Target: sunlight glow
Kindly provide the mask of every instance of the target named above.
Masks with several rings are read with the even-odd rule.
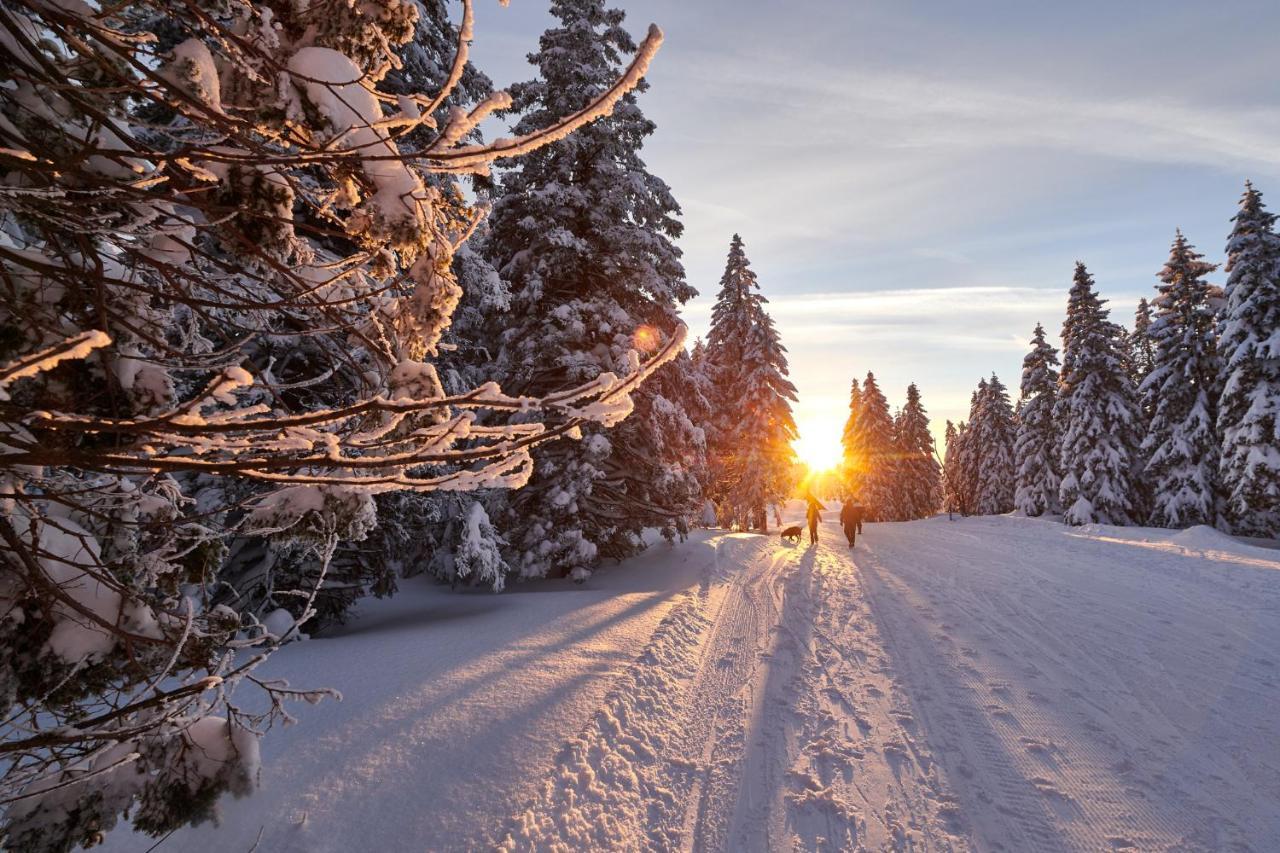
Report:
[[[842,455],[841,439],[842,427],[840,423],[827,420],[811,420],[798,423],[799,435],[792,446],[800,460],[815,472],[832,470],[839,466]]]
[[[662,343],[662,337],[660,332],[652,326],[646,325],[641,325],[636,330],[633,336],[634,345],[640,352],[649,353],[656,351]]]

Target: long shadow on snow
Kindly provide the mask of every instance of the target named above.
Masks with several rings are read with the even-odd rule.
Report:
[[[930,626],[921,622],[913,607],[880,578],[885,569],[871,552],[862,552],[854,560],[864,584],[870,613],[883,642],[891,671],[909,677],[895,679],[917,725],[917,736],[924,738],[935,761],[939,762],[962,809],[962,823],[952,829],[978,841],[982,849],[1009,849],[1004,842],[1012,840],[1016,850],[1055,850],[1062,839],[1054,824],[1055,811],[1033,788],[1030,780],[1017,771],[1016,757],[1003,746],[1001,737],[991,724],[980,698],[969,689],[961,672],[943,664],[932,668],[934,682],[953,703],[947,710],[971,747],[980,752],[971,761],[980,764],[994,790],[979,789],[974,780],[975,770],[968,757],[951,743],[940,725],[937,705],[941,697],[935,694],[927,707],[909,692],[910,676],[918,680],[927,674],[915,671],[912,662],[899,649],[901,631],[911,631],[934,660],[945,660],[947,655],[930,640]],[[1011,796],[1021,801],[1023,809],[1009,802]],[[995,829],[995,837],[984,837],[985,830]],[[897,625],[890,610],[897,611]]]
[[[402,832],[410,817],[427,845],[463,844],[475,824],[466,818],[469,788],[491,779],[507,779],[516,800],[521,800],[520,785],[536,784],[536,766],[521,766],[520,758],[537,763],[521,745],[587,685],[607,678],[617,664],[604,660],[589,663],[583,671],[545,692],[530,692],[528,683],[503,693],[505,701],[496,704],[477,695],[518,675],[536,670],[561,649],[585,644],[619,624],[640,617],[690,588],[691,584],[673,584],[600,618],[593,618],[565,635],[548,629],[554,622],[583,615],[583,601],[566,602],[566,607],[537,613],[510,642],[500,664],[475,667],[456,623],[471,622],[469,634],[482,635],[489,623],[525,613],[513,604],[494,606],[501,596],[488,595],[475,611],[430,624],[418,647],[424,658],[436,658],[427,681],[412,669],[412,659],[399,660],[404,678],[378,677],[376,696],[367,686],[353,690],[336,677],[328,681],[368,708],[355,717],[339,710],[336,726],[322,719],[330,709],[322,705],[306,716],[304,726],[322,738],[290,752],[289,763],[296,778],[311,780],[288,805],[306,810],[310,805],[324,811],[335,785],[341,789],[342,808],[384,814],[388,819],[372,823]],[[435,791],[428,778],[399,792],[385,784],[388,769],[414,765],[455,767],[450,784]],[[459,706],[486,708],[463,737],[446,738],[431,729],[431,720]],[[415,620],[422,629],[423,612],[417,609],[341,634],[351,640],[389,630],[407,633]],[[450,642],[432,647],[431,629],[443,628]],[[335,767],[330,744],[337,744],[347,760]],[[607,606],[612,597],[598,592],[591,606]],[[543,760],[552,760],[559,744],[549,740]],[[441,654],[452,658],[445,667],[438,666]],[[458,678],[453,673],[470,668],[474,671]],[[556,637],[553,645],[541,639],[545,634]],[[422,802],[435,802],[436,808],[422,809]],[[379,668],[397,663],[378,661]],[[468,769],[459,779],[459,767]]]

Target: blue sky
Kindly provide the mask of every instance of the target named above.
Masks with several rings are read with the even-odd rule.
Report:
[[[1177,226],[1213,261],[1218,261],[1245,178],[1251,178],[1280,208],[1280,4],[1273,2],[916,2],[689,0],[622,1],[631,31],[639,37],[652,20],[667,34],[641,105],[659,127],[643,152],[651,171],[668,181],[683,209],[685,266],[700,295],[685,312],[693,332],[703,335],[732,232],[740,232],[787,347],[800,399],[795,411],[805,439],[818,444],[834,441],[845,411],[850,378],[874,370],[892,405],[901,404],[907,383],[917,382],[939,433],[944,419],[965,417],[970,392],[980,377],[995,371],[1015,393],[1024,348],[1036,320],[1057,336],[1075,259],[1085,260],[1118,319],[1129,325],[1138,297],[1149,294]],[[515,0],[505,10],[492,0],[478,0],[474,59],[500,86],[530,76],[524,58],[550,20],[542,0]]]

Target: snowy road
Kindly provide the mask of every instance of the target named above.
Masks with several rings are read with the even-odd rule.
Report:
[[[550,583],[505,596],[456,596],[424,586],[367,606],[366,614],[337,636],[285,648],[270,666],[298,682],[332,684],[348,693],[345,703],[302,711],[300,724],[267,739],[262,794],[230,806],[223,827],[183,830],[158,849],[331,851],[361,849],[1006,850],[1279,850],[1280,846],[1280,553],[1236,544],[1210,531],[1075,529],[1033,519],[942,519],[870,526],[855,552],[843,547],[832,524],[817,548],[785,546],[772,537],[704,532],[676,550],[658,546],[631,564],[598,574],[585,589]],[[138,849],[138,838],[115,832],[108,849]]]
[[[939,520],[874,526],[855,552],[842,546],[832,525],[818,548],[791,548],[758,537],[725,537],[719,567],[733,567],[668,617],[665,627],[527,810],[508,828],[507,847],[518,849],[649,846],[662,849],[1167,850],[1280,849],[1280,563],[1274,553],[1237,545],[1213,533],[1067,529],[1055,523],[1022,519]]]

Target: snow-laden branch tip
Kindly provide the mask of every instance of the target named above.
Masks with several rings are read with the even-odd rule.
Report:
[[[483,172],[494,160],[518,157],[560,140],[587,124],[611,114],[620,99],[640,84],[663,41],[663,31],[655,24],[651,24],[647,34],[628,67],[612,86],[587,106],[550,126],[513,139],[498,140],[493,143],[467,146],[448,151],[434,151],[429,156],[432,171],[451,173]]]
[[[65,361],[83,359],[95,350],[109,346],[112,342],[111,337],[101,330],[91,330],[69,337],[58,343],[0,366],[0,401],[9,400],[8,387],[14,381],[48,371]]]
[[[635,356],[632,371],[622,377],[608,372],[578,386],[538,398],[508,396],[493,382],[463,396],[374,398],[346,408],[287,416],[253,407],[200,415],[188,404],[175,411],[147,420],[110,420],[43,411],[30,413],[26,422],[33,428],[57,432],[118,433],[132,437],[132,447],[82,453],[74,448],[49,448],[36,439],[10,435],[6,464],[73,464],[86,470],[227,473],[279,483],[326,484],[353,487],[370,492],[518,488],[528,480],[530,447],[573,433],[586,422],[613,427],[633,411],[632,394],[658,369],[677,356],[687,338],[687,327],[680,323],[661,349],[643,363]],[[197,400],[234,405],[230,390],[252,386],[252,377],[236,367],[211,383]],[[512,423],[477,427],[467,409],[487,409],[523,414],[541,412],[558,423]],[[408,417],[458,409],[462,414],[434,420],[405,432]],[[481,467],[415,476],[418,468],[477,465]],[[366,427],[368,416],[389,416],[393,420]]]

